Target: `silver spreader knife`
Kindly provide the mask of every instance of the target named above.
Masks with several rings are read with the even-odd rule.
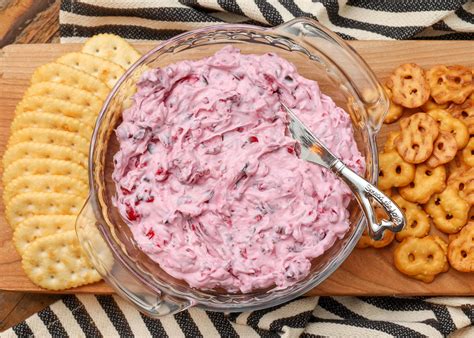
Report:
[[[369,235],[376,240],[380,240],[383,236],[384,231],[387,230],[394,232],[398,232],[402,230],[406,223],[405,217],[401,209],[388,197],[373,185],[357,174],[349,168],[328,149],[298,118],[285,104],[281,103],[287,112],[289,117],[289,130],[293,138],[299,142],[301,146],[299,157],[304,160],[311,162],[329,169],[343,180],[347,184],[354,194],[366,217],[367,221]],[[388,216],[389,220],[383,219],[379,224],[377,221],[374,208],[370,199],[374,199],[384,210]]]

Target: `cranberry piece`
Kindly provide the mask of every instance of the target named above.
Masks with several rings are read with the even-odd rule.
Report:
[[[133,189],[132,187],[132,191],[129,190],[123,187],[120,187],[121,190],[124,195],[130,195],[132,193]]]
[[[255,136],[250,136],[248,139],[249,142],[254,143],[259,142],[258,138]]]
[[[183,79],[183,82],[187,82],[193,84],[199,80],[199,77],[196,75],[192,74],[190,75],[189,75]]]
[[[165,170],[161,167],[159,167],[156,172],[156,175],[161,175],[165,173]]]
[[[270,84],[273,82],[274,82],[274,80],[271,75],[268,74],[264,74],[263,76],[266,81]]]
[[[262,220],[263,216],[262,218],[262,215],[258,215],[256,216],[255,217],[256,221],[258,221],[258,222]]]
[[[294,152],[294,148],[292,147],[287,147],[287,152],[291,154],[295,153]]]
[[[126,204],[126,212],[127,216],[130,221],[134,221],[138,219],[139,217],[139,215],[133,207],[128,204]]]
[[[238,127],[236,130],[239,132],[243,132],[244,130],[244,128],[242,127]]]
[[[224,216],[224,222],[228,225],[232,225],[233,223],[232,224],[232,219],[229,217],[228,216]]]
[[[154,231],[151,229],[146,233],[146,236],[150,239],[152,239],[155,235]]]
[[[154,201],[154,196],[152,196],[150,195],[145,201],[148,203],[150,203]]]

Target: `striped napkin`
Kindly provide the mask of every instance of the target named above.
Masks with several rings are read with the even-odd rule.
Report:
[[[267,0],[135,0],[62,0],[60,16],[61,42],[77,42],[98,33],[113,33],[134,41],[164,40],[188,30],[221,23],[244,23],[271,26],[277,25],[297,17],[306,16],[317,20],[346,39],[368,40],[411,39],[474,39],[474,3],[469,0],[408,0],[386,1],[360,0]]]
[[[365,336],[423,336],[438,337],[450,335],[474,336],[474,298],[449,298],[341,297],[314,297],[300,298],[285,304],[259,311],[227,314],[206,311],[196,308],[156,320],[144,316],[118,296],[69,295],[0,335],[5,337],[20,336],[37,336],[140,337],[206,337],[221,336],[230,337]],[[337,1],[281,0],[159,0],[62,0],[60,16],[61,42],[77,42],[98,33],[114,33],[133,41],[163,40],[188,30],[222,22],[255,24],[266,26],[278,25],[295,17],[304,16],[316,19],[346,39],[474,39],[474,2],[465,0],[372,1],[368,0]]]
[[[285,304],[259,311],[227,314],[207,311],[195,308],[155,320],[141,314],[118,296],[69,295],[4,333],[2,337],[28,336],[47,337],[79,336],[96,337],[176,337],[293,337],[332,336],[387,337],[391,336],[404,337],[442,337],[454,333],[461,336],[474,337],[474,298],[419,298],[369,297],[312,297],[300,298]]]

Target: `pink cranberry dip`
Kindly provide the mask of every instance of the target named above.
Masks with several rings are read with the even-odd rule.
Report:
[[[350,117],[327,96],[321,93],[317,83],[299,75],[294,65],[273,53],[261,55],[245,55],[235,48],[227,46],[212,56],[198,61],[182,61],[164,68],[148,70],[138,82],[133,106],[123,112],[123,121],[115,131],[121,148],[114,156],[114,178],[117,194],[115,204],[130,228],[139,247],[167,273],[199,289],[222,288],[229,292],[248,292],[263,288],[285,288],[305,278],[310,272],[312,259],[321,255],[346,233],[349,227],[349,213],[347,208],[352,196],[349,188],[326,169],[299,159],[295,151],[296,142],[287,134],[288,119],[279,102],[285,102],[338,157],[359,174],[365,171],[365,162],[355,143]]]

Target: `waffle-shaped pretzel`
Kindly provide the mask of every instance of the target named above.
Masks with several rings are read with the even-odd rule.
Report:
[[[470,222],[455,236],[451,240],[448,246],[448,258],[449,262],[453,268],[459,271],[466,272],[474,272],[474,222]]]
[[[396,151],[392,151],[387,153],[379,153],[379,180],[378,184],[380,189],[384,190],[388,189],[392,187],[400,187],[409,184],[413,180],[415,173],[415,165],[405,162]]]
[[[431,217],[436,228],[448,234],[452,234],[458,232],[467,222],[470,206],[460,195],[458,190],[454,186],[448,185],[443,192],[433,195],[429,201],[425,206],[425,210]]]
[[[439,65],[431,68],[426,74],[426,78],[428,79],[431,95],[436,102],[436,103],[441,104],[446,103],[451,101],[458,104],[462,104],[473,91],[472,76],[472,70],[466,67],[457,65],[451,66]]]
[[[426,164],[421,164],[416,166],[415,175],[413,181],[408,185],[399,189],[400,194],[405,200],[416,203],[423,204],[427,202],[434,193],[442,192],[446,186],[446,171],[443,165],[433,168],[428,167]]]
[[[438,136],[434,143],[433,151],[430,157],[427,159],[426,164],[431,167],[434,168],[440,165],[447,163],[452,160],[455,156],[458,149],[456,140],[453,134],[444,131],[440,131]]]
[[[423,113],[417,113],[409,117],[400,121],[400,125],[401,129],[400,136],[395,139],[395,144],[397,151],[406,162],[417,164],[423,162],[429,158],[433,150],[433,144],[439,133],[439,127],[435,120],[427,114]]]
[[[428,83],[425,78],[423,69],[416,64],[410,63],[412,64],[404,64],[395,69],[393,73],[387,81],[386,85],[392,92],[392,98],[395,103],[407,108],[416,108],[421,106],[428,100],[430,93],[430,88]]]
[[[404,274],[428,283],[433,281],[435,276],[441,272],[445,272],[449,269],[449,265],[447,261],[446,253],[445,249],[446,245],[442,239],[436,236],[427,236],[423,238],[409,237],[404,240],[397,247],[394,252],[394,262],[397,269]]]
[[[401,231],[396,234],[396,238],[399,242],[408,237],[416,237],[420,238],[424,237],[429,234],[430,228],[430,222],[428,216],[418,204],[409,202],[405,200],[399,195],[394,195],[392,198],[395,203],[404,211],[407,221],[405,228]]]
[[[460,196],[472,206],[474,203],[474,168],[470,168],[470,169],[463,172],[460,172],[449,176],[447,183],[455,187],[458,191]]]

